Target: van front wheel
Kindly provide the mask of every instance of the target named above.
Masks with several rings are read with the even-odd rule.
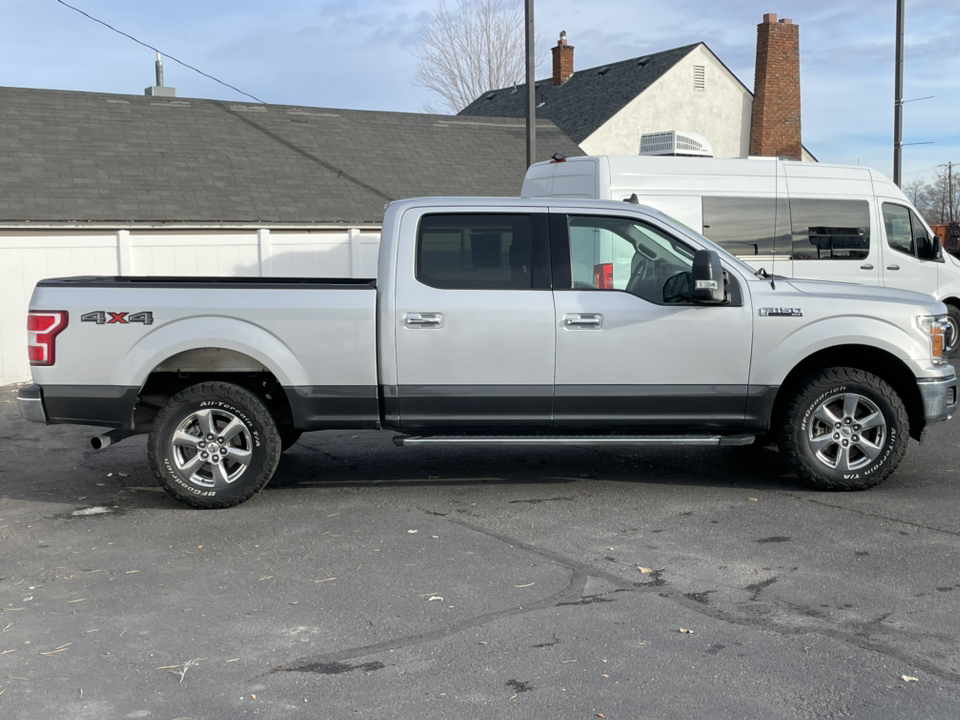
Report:
[[[950,347],[947,355],[949,359],[956,359],[960,354],[960,308],[948,303],[947,307],[948,311],[947,321],[950,331]]]
[[[780,449],[795,472],[821,490],[862,490],[879,484],[896,470],[905,453],[909,438],[909,421],[903,402],[891,386],[877,376],[862,370],[842,367],[826,369],[810,377],[802,386],[789,406],[782,428]]]

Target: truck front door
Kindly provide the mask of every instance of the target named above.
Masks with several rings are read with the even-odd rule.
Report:
[[[555,428],[632,428],[636,431],[668,432],[673,428],[711,432],[736,431],[743,427],[751,356],[752,322],[750,304],[735,278],[730,281],[731,302],[721,306],[694,305],[690,299],[689,275],[696,249],[654,222],[644,222],[632,216],[555,213],[551,217],[557,336],[557,352],[554,421]]]

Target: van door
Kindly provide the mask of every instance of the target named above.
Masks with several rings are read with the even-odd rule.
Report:
[[[937,296],[939,288],[939,276],[942,260],[933,258],[933,242],[922,223],[913,211],[904,205],[888,202],[882,202],[882,209],[886,242],[884,249],[883,274],[883,284],[890,287],[917,291]]]
[[[790,198],[790,210],[794,277],[858,283],[868,285],[878,285],[881,281],[880,265],[882,261],[881,242],[871,231],[871,201],[863,199]]]
[[[818,163],[783,162],[790,202],[794,277],[878,285],[882,282],[880,266],[882,261],[880,233],[874,229],[880,215],[875,207],[874,190],[870,170],[860,167],[823,166]]]
[[[647,223],[634,216],[609,214],[591,215],[555,211],[550,215],[557,333],[554,427],[571,429],[630,428],[642,433],[676,430],[709,432],[741,430],[744,421],[752,344],[752,318],[749,299],[743,299],[739,284],[734,279],[733,302],[722,306],[695,305],[681,292],[669,294],[678,284],[666,281],[691,270],[695,249],[652,219]]]

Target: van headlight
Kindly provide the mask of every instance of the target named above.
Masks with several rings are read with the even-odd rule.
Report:
[[[925,315],[917,318],[919,328],[930,338],[931,358],[934,365],[946,364],[945,349],[957,340],[949,336],[951,332],[949,325],[946,321],[946,316],[933,316]]]

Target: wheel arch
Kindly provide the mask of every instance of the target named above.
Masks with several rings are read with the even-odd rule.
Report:
[[[829,367],[849,367],[872,373],[887,382],[903,400],[909,418],[911,438],[919,440],[926,422],[923,401],[914,374],[904,362],[887,351],[869,346],[851,344],[827,348],[814,353],[804,359],[789,372],[778,390],[771,417],[771,427],[775,426],[783,417],[790,402],[804,382],[814,374]]]
[[[258,396],[268,407],[280,425],[292,424],[292,411],[283,382],[276,371],[260,359],[241,351],[215,346],[204,346],[179,351],[162,360],[151,369],[141,383],[136,414],[135,425],[141,428],[150,423],[158,411],[170,397],[191,386],[210,381],[226,382],[243,388]]]

